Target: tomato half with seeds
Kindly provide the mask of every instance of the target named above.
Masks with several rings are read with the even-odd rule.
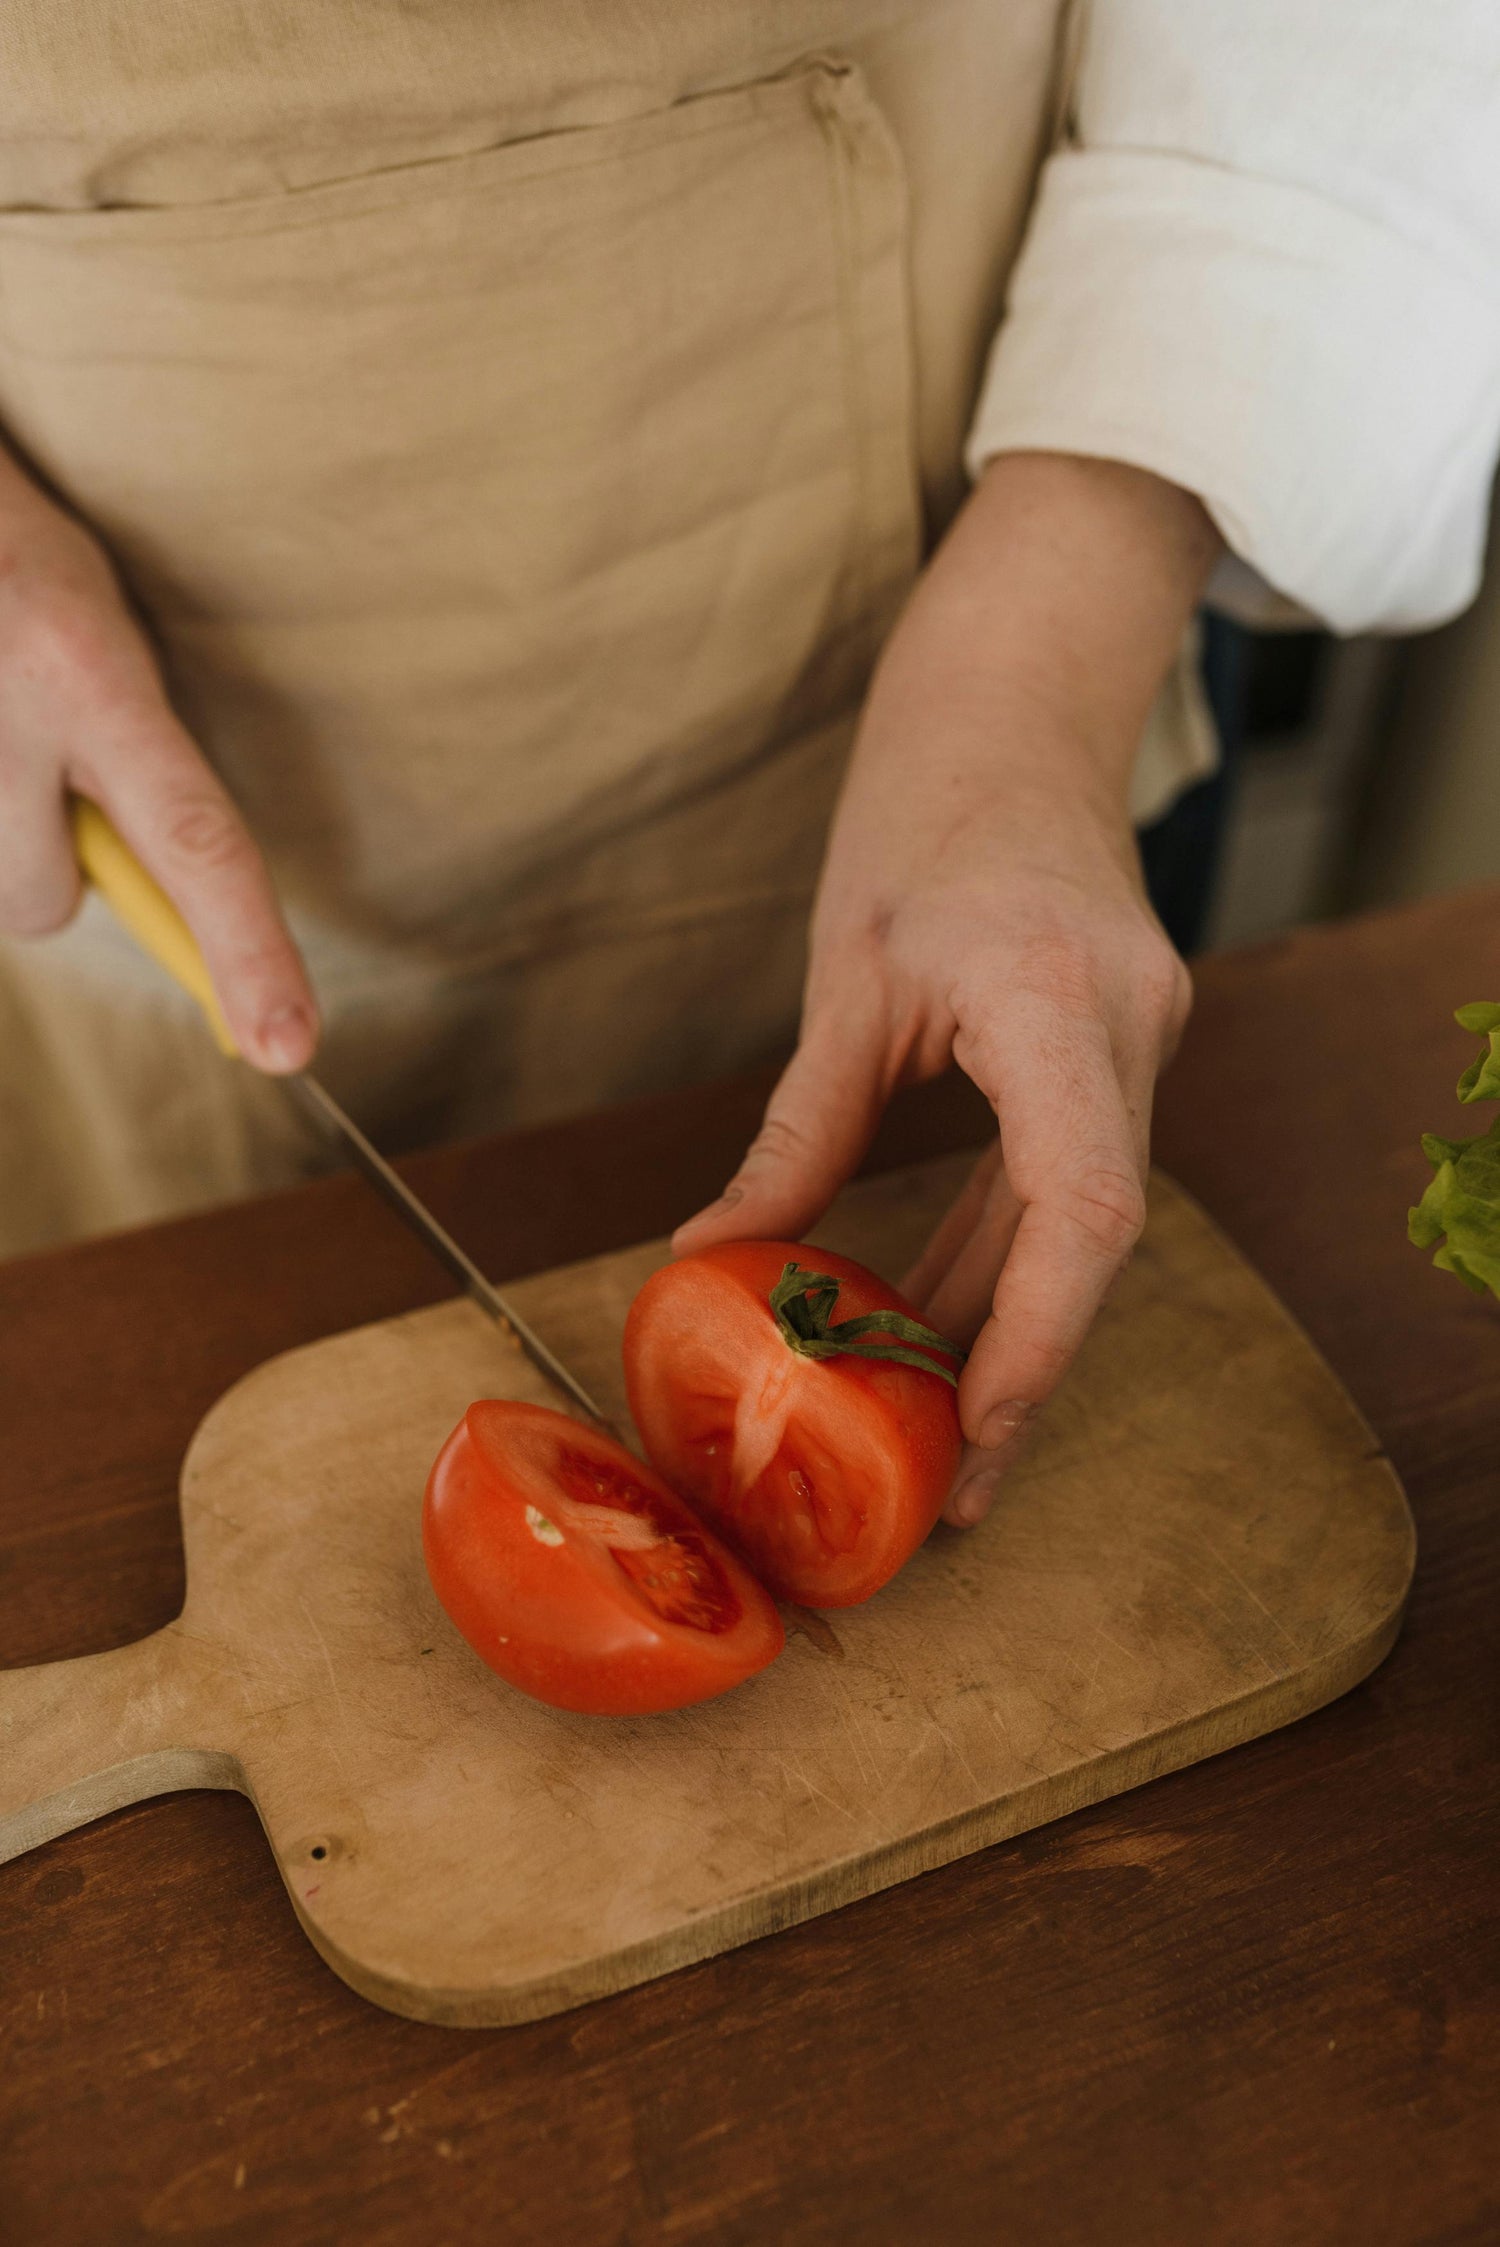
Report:
[[[854,1604],[871,1596],[899,1570],[936,1522],[963,1446],[954,1392],[961,1351],[924,1324],[896,1291],[853,1260],[796,1244],[748,1241],[714,1247],[659,1269],[640,1290],[626,1322],[624,1349],[630,1408],[649,1458],[777,1595],[820,1608]]]
[[[437,1458],[427,1486],[423,1519],[424,1558],[439,1601],[478,1656],[514,1686],[552,1706],[591,1714],[642,1714],[682,1707],[720,1694],[765,1668],[785,1644],[781,1618],[763,1588],[656,1473],[603,1434],[546,1407],[487,1399],[471,1406]]]

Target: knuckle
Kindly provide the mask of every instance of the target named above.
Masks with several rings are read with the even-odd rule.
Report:
[[[196,870],[217,871],[241,862],[246,848],[245,836],[233,811],[222,801],[206,795],[185,796],[168,807],[162,821],[161,834],[164,847],[186,866]]]
[[[1071,1014],[1097,1014],[1100,1010],[1100,987],[1097,962],[1089,945],[1079,936],[1067,931],[1053,931],[1035,936],[1021,948],[1013,980],[1022,989]]]
[[[1170,946],[1155,945],[1138,972],[1138,988],[1150,1018],[1159,1029],[1169,1035],[1178,1034],[1185,1023],[1193,1001],[1191,979],[1185,964]]]
[[[766,1116],[747,1153],[746,1166],[767,1162],[780,1163],[801,1160],[811,1151],[811,1142],[804,1130],[784,1116]]]
[[[1073,1349],[1063,1342],[1049,1337],[1033,1337],[1029,1343],[1028,1392],[1044,1400],[1060,1383],[1068,1371],[1073,1359]]]
[[[69,587],[43,583],[27,588],[18,600],[18,612],[7,636],[15,659],[42,682],[63,684],[94,680],[105,668],[108,635],[97,606]]]
[[[1083,1174],[1058,1200],[1059,1213],[1113,1260],[1123,1262],[1141,1236],[1146,1220],[1145,1195],[1139,1180],[1132,1174],[1112,1165],[1098,1167]]]

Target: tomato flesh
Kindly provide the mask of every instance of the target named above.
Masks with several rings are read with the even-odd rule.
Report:
[[[666,1481],[683,1493],[776,1595],[816,1606],[849,1606],[869,1597],[903,1565],[934,1525],[958,1463],[962,1442],[953,1387],[934,1371],[845,1353],[821,1359],[799,1355],[786,1341],[770,1309],[770,1293],[790,1260],[839,1280],[838,1322],[885,1309],[917,1315],[898,1293],[852,1260],[792,1243],[742,1242],[714,1248],[662,1268],[640,1290],[626,1324],[625,1363],[631,1411],[649,1457]]]
[[[429,1478],[422,1518],[427,1569],[442,1606],[481,1659],[518,1688],[553,1706],[590,1713],[641,1714],[681,1707],[719,1694],[758,1672],[781,1651],[785,1635],[773,1602],[752,1575],[657,1474],[603,1434],[543,1407],[487,1399],[473,1405],[443,1447]]]

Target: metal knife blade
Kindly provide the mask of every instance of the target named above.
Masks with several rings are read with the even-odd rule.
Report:
[[[198,943],[178,908],[124,842],[97,803],[75,796],[69,808],[78,865],[140,944],[202,1008],[220,1050],[231,1059],[239,1054]],[[474,1299],[556,1387],[613,1436],[619,1432],[580,1383],[522,1319],[387,1162],[317,1078],[305,1073],[284,1080],[322,1126],[340,1141],[363,1172]]]
[[[443,1265],[461,1281],[471,1298],[505,1331],[544,1376],[566,1394],[600,1427],[616,1436],[614,1424],[569,1369],[560,1361],[409,1187],[317,1078],[305,1071],[282,1080],[326,1129],[339,1139],[363,1173]]]

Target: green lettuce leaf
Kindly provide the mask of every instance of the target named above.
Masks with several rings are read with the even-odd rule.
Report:
[[[1449,1141],[1425,1134],[1422,1149],[1434,1166],[1434,1175],[1419,1204],[1408,1213],[1408,1236],[1416,1246],[1428,1248],[1442,1240],[1433,1260],[1439,1268],[1453,1272],[1478,1294],[1490,1290],[1500,1297],[1500,1122],[1499,1118],[1487,1134],[1469,1141]]]
[[[1461,1101],[1468,1102],[1500,1098],[1500,1004],[1479,1002],[1458,1009],[1455,1017],[1461,1027],[1487,1038],[1487,1045],[1459,1081],[1458,1096]]]
[[[1476,1293],[1493,1292],[1500,1298],[1500,1122],[1498,1118],[1486,1134],[1469,1140],[1448,1140],[1433,1134],[1424,1135],[1421,1146],[1435,1173],[1419,1204],[1408,1215],[1408,1236],[1416,1246],[1436,1249],[1434,1264],[1454,1274]],[[1486,1038],[1487,1046],[1459,1081],[1458,1097],[1465,1102],[1500,1098],[1500,1005],[1481,1002],[1457,1010],[1459,1026]]]

